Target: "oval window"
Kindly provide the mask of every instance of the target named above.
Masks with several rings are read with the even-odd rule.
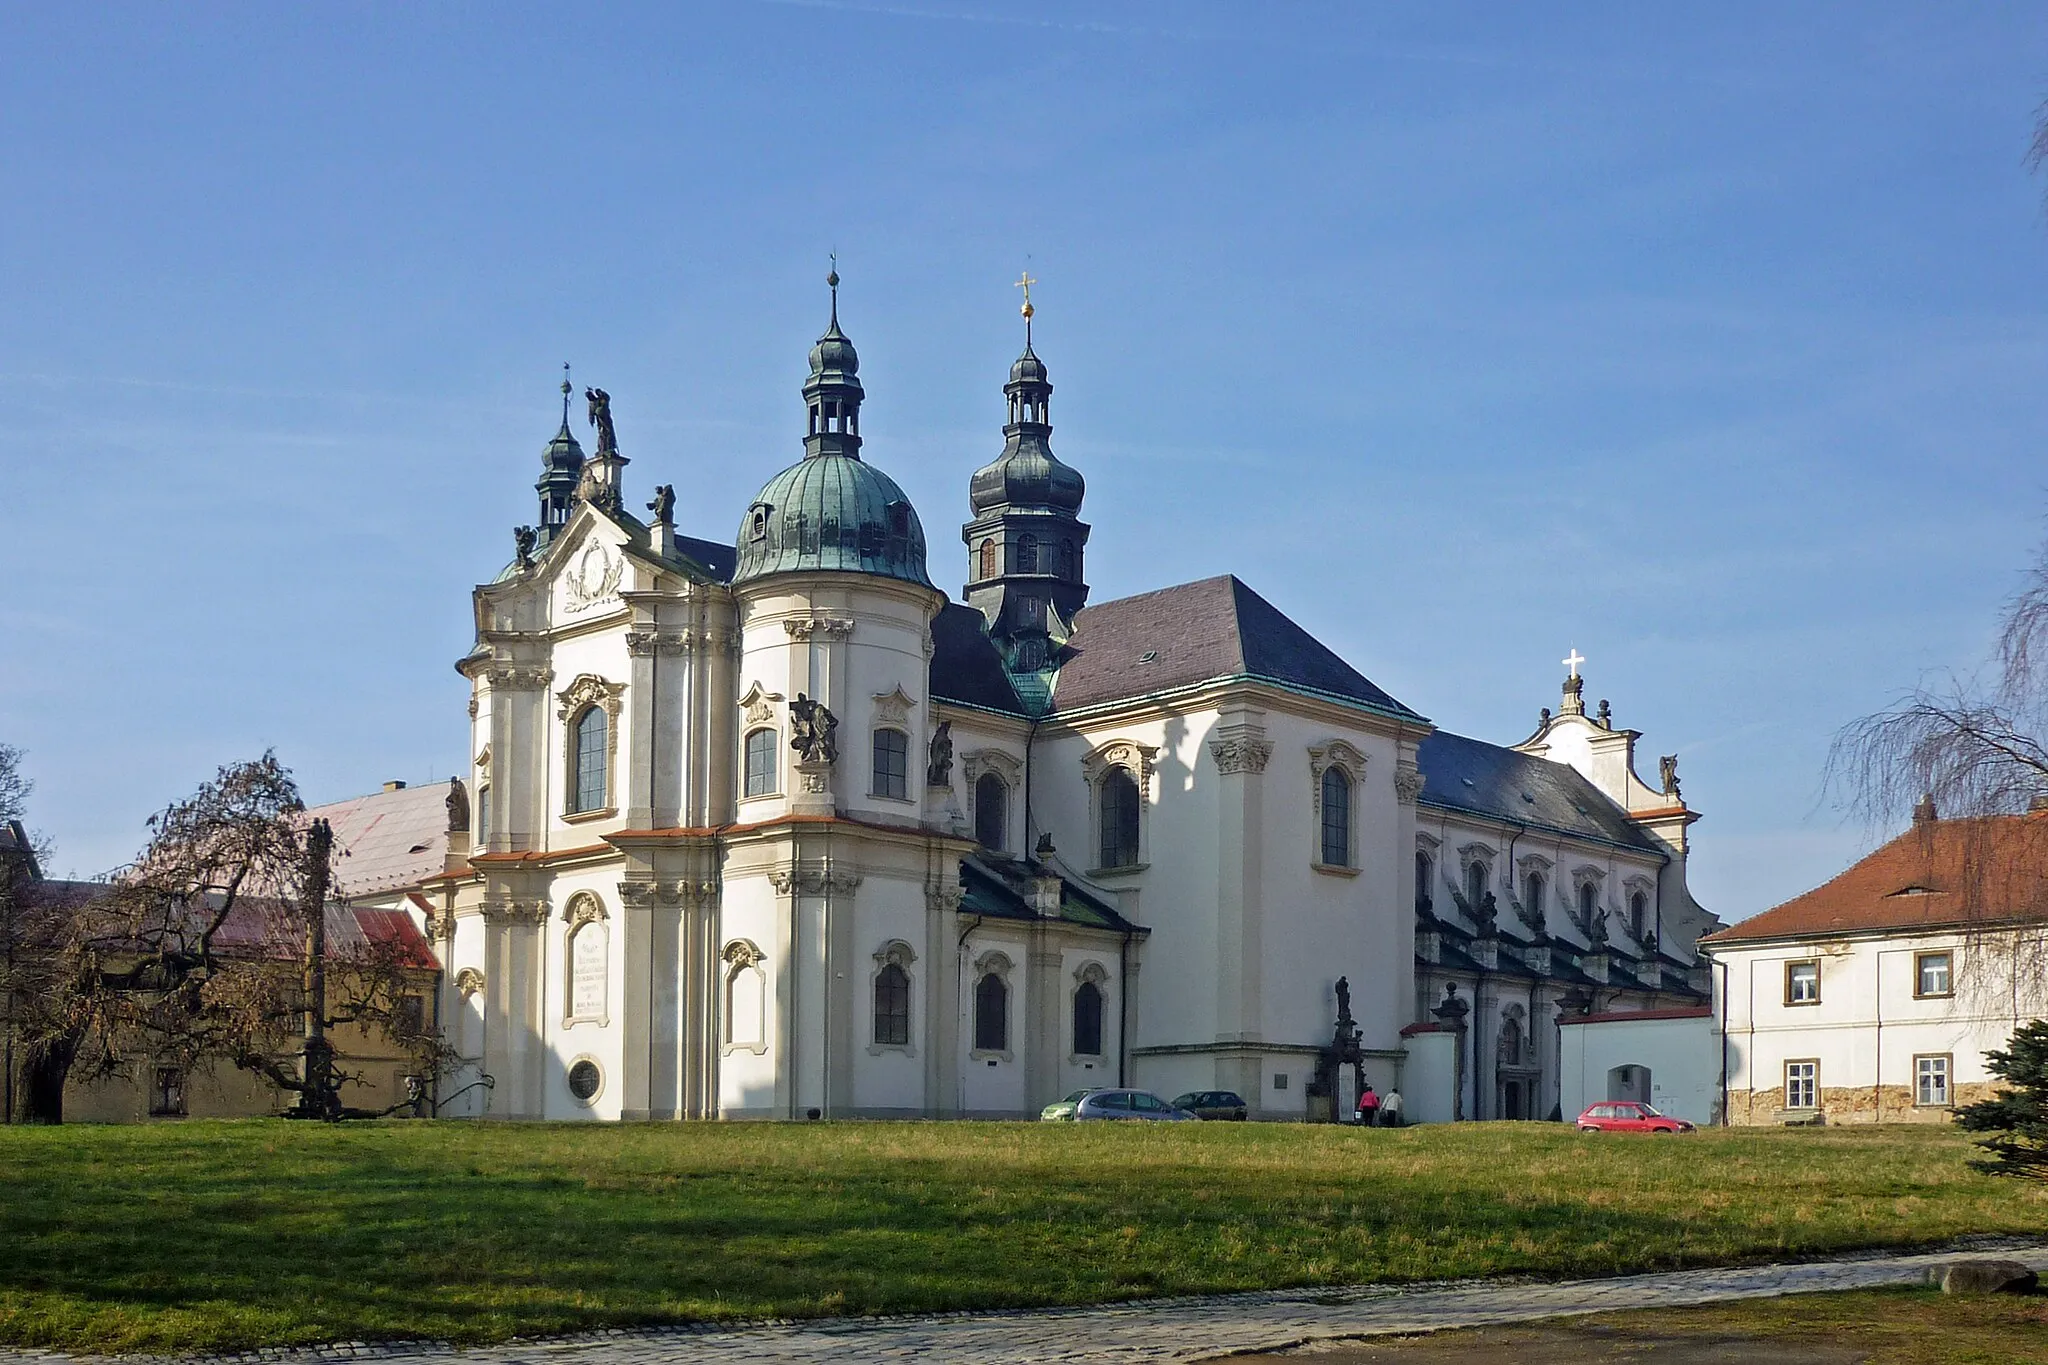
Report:
[[[601,1085],[601,1073],[596,1063],[583,1058],[572,1065],[568,1073],[568,1085],[572,1094],[578,1101],[587,1102],[596,1097]]]

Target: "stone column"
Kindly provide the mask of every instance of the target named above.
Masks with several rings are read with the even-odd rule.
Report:
[[[1235,705],[1224,709],[1208,746],[1218,774],[1218,908],[1216,1042],[1258,1042],[1263,1040],[1262,970],[1263,774],[1273,749],[1260,722],[1264,712]],[[1247,1095],[1258,1094],[1259,1070],[1256,1054],[1241,1053],[1217,1060],[1215,1084]]]
[[[1062,976],[1062,953],[1043,923],[1031,927],[1024,974],[1029,1026],[1024,1030],[1023,1047],[1025,1106],[1027,1112],[1049,1103],[1058,1097],[1061,1058],[1064,1054],[1064,1006],[1072,997]]]
[[[630,1120],[671,1116],[674,1098],[661,1084],[662,1059],[656,1038],[661,1014],[661,959],[655,943],[655,884],[646,880],[626,880],[616,886],[620,902],[618,960],[622,962],[620,1096],[622,1118]]]
[[[932,1117],[956,1117],[959,1109],[959,1044],[960,966],[958,912],[963,896],[955,862],[935,873],[926,886],[927,918],[923,1004],[924,1032],[924,1111]]]

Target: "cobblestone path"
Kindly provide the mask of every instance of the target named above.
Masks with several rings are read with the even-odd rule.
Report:
[[[1732,1269],[1716,1269],[1561,1282],[1475,1281],[1397,1288],[1375,1286],[1281,1291],[1139,1302],[1087,1308],[769,1323],[744,1327],[629,1330],[462,1350],[425,1344],[343,1345],[303,1351],[278,1350],[205,1359],[239,1365],[367,1360],[389,1365],[720,1365],[726,1362],[876,1362],[921,1358],[961,1365],[994,1365],[1011,1362],[1121,1362],[1190,1361],[1329,1340],[1517,1323],[1552,1317],[1627,1309],[1675,1307],[1744,1298],[1919,1283],[1929,1268],[1965,1256],[1995,1255],[2015,1258],[2048,1273],[2048,1243],[2000,1244],[1969,1249]],[[0,1350],[0,1365],[62,1365],[93,1359],[54,1352]],[[172,1358],[123,1356],[124,1365]]]

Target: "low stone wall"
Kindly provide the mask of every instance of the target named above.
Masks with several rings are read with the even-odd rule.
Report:
[[[1819,1097],[1819,1116],[1824,1123],[1949,1123],[1952,1109],[1989,1098],[1997,1088],[1993,1082],[1959,1083],[1952,1088],[1952,1107],[1923,1107],[1915,1104],[1912,1088],[1903,1086],[1822,1087]],[[1783,1088],[1729,1091],[1729,1122],[1736,1126],[1776,1126],[1797,1119],[1785,1113]]]

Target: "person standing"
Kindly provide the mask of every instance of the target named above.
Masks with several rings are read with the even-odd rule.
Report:
[[[1377,1126],[1381,1101],[1371,1084],[1367,1081],[1359,1096],[1357,1102],[1357,1119],[1360,1124],[1370,1127]]]
[[[1401,1126],[1401,1113],[1402,1101],[1398,1087],[1393,1087],[1387,1094],[1380,1105],[1379,1114],[1380,1126],[1397,1127]]]

